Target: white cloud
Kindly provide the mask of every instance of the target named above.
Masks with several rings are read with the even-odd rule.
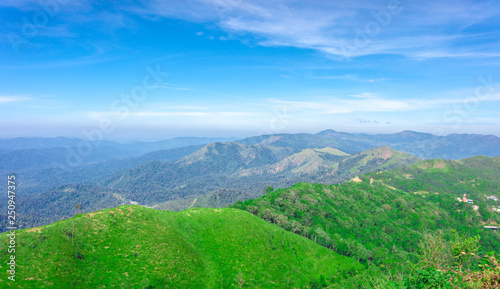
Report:
[[[173,0],[169,1],[152,0],[145,1],[144,8],[133,11],[145,15],[159,15],[164,17],[179,18],[197,22],[216,22],[223,29],[233,34],[252,34],[259,44],[270,46],[290,46],[315,50],[331,55],[349,57],[383,53],[391,53],[420,58],[451,57],[497,57],[498,33],[490,28],[489,38],[481,39],[481,35],[464,33],[465,28],[472,25],[490,21],[491,25],[500,11],[500,6],[494,1],[479,2],[471,0],[459,0],[447,3],[429,0],[415,1],[400,1],[401,5],[391,10],[389,5],[394,2],[386,0],[367,1],[363,0],[354,0],[322,1],[318,0],[300,1],[287,0],[279,1],[253,0]]]
[[[327,100],[307,101],[293,101],[274,99],[270,100],[271,104],[281,107],[285,107],[290,111],[303,114],[341,114],[361,112],[363,113],[370,112],[390,112],[413,111],[420,111],[434,109],[450,109],[450,105],[457,104],[464,104],[472,106],[480,102],[493,102],[500,101],[500,94],[493,94],[476,97],[454,98],[432,99],[422,100],[424,99],[409,99],[401,100],[384,98],[372,93],[367,92],[354,95],[351,95],[352,99],[335,97],[331,97]]]
[[[125,112],[103,111],[100,112],[96,111],[89,111],[85,114],[90,118],[95,119],[119,117],[123,118],[134,117],[182,117],[199,118],[203,118],[234,117],[248,117],[255,116],[258,114],[246,112],[228,112],[224,111],[218,112],[204,112],[182,111],[163,112],[159,111],[143,111]]]
[[[0,96],[0,104],[15,102],[28,100],[31,98],[20,96]]]
[[[367,81],[372,82],[376,82],[380,81],[389,80],[386,78],[380,78],[376,79],[370,79]]]

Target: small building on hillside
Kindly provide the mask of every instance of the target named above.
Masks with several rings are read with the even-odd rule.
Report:
[[[488,197],[486,198],[488,199],[492,199],[490,200],[498,201],[498,198],[492,195]]]
[[[498,230],[498,226],[484,226],[485,229],[496,230]]]

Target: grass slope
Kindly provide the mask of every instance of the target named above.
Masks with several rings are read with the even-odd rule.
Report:
[[[242,288],[305,288],[310,282],[324,276],[328,278],[339,276],[344,272],[361,269],[361,265],[348,258],[337,254],[311,241],[266,222],[246,212],[234,209],[192,209],[180,212],[165,212],[137,206],[122,206],[117,208],[81,215],[46,226],[17,232],[16,260],[18,260],[17,277],[15,282],[8,282],[5,261],[0,264],[1,273],[0,288],[239,288],[238,277],[245,280]],[[0,235],[0,258],[7,261],[7,232]]]

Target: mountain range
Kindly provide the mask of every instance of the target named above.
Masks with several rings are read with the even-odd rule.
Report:
[[[328,130],[315,134],[283,134],[252,137],[230,142],[211,142],[218,139],[198,138],[181,138],[158,142],[121,144],[113,142],[104,142],[85,158],[83,163],[73,167],[61,168],[52,164],[64,161],[68,150],[83,140],[65,138],[47,139],[24,139],[0,140],[0,149],[5,150],[0,156],[0,175],[15,172],[22,183],[18,196],[25,202],[19,213],[26,215],[24,226],[47,224],[72,215],[76,199],[84,205],[85,212],[112,207],[134,201],[147,206],[170,210],[181,210],[191,207],[225,207],[238,201],[259,197],[267,187],[284,188],[300,182],[314,182],[328,184],[342,183],[356,176],[373,171],[389,170],[417,163],[420,159],[407,152],[413,152],[418,156],[470,156],[476,153],[493,156],[500,156],[500,140],[494,136],[470,135],[451,135],[444,137],[408,131],[384,135],[352,134]],[[42,210],[39,204],[50,203],[62,204],[67,202],[73,205],[60,205],[61,210],[52,211]],[[120,153],[124,151],[135,152],[127,157]],[[427,151],[421,149],[430,143],[431,149]],[[137,156],[140,151],[148,153]],[[74,196],[68,192],[76,192]]]
[[[493,257],[500,251],[500,234],[487,228],[495,228],[500,221],[500,177],[500,157],[476,156],[457,160],[448,158],[419,158],[407,152],[395,150],[392,145],[408,151],[419,149],[430,140],[427,134],[408,132],[392,135],[368,135],[339,133],[329,130],[316,135],[304,134],[262,136],[227,142],[212,142],[152,151],[142,155],[121,158],[107,157],[98,160],[97,149],[83,164],[67,169],[52,167],[49,162],[60,160],[69,147],[24,148],[20,150],[3,149],[0,155],[2,173],[18,173],[17,215],[21,229],[16,232],[18,240],[16,258],[30,261],[22,265],[16,288],[91,288],[102,285],[121,288],[157,288],[162,285],[171,288],[309,288],[413,288],[411,284],[426,283],[430,274],[439,282],[465,283],[462,271],[482,274],[500,268]],[[469,155],[475,151],[496,155],[496,137],[471,135],[446,136],[433,145],[433,151],[423,155]],[[434,246],[431,251],[444,257],[432,264],[438,268],[455,268],[455,247],[478,241],[474,257],[462,257],[469,249],[459,249],[459,270],[452,274],[425,265],[424,246]],[[0,257],[7,258],[8,234],[0,235]],[[496,269],[478,267],[478,258],[490,258]],[[5,202],[0,204],[0,217],[7,220]],[[13,287],[2,278],[0,287]],[[6,278],[7,266],[0,265]],[[6,224],[0,224],[0,231],[6,231]]]

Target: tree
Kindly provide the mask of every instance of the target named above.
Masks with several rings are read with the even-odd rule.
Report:
[[[80,204],[76,204],[75,207],[75,211],[79,211],[80,215],[82,211],[82,209],[81,211],[82,205]]]
[[[264,191],[264,194],[268,194],[274,191],[274,188],[272,186],[268,186]]]

